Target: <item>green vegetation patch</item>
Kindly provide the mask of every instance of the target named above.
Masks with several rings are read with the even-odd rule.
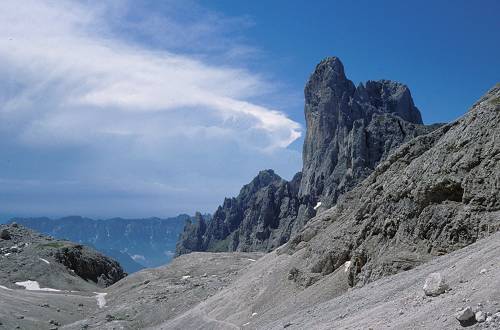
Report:
[[[500,97],[496,97],[490,100],[491,105],[492,104],[496,106],[499,105],[500,105]]]
[[[232,236],[228,236],[226,239],[219,241],[217,241],[207,248],[208,251],[213,252],[226,252],[228,251],[229,243],[231,242],[232,238]]]
[[[62,242],[49,242],[51,243],[40,244],[39,247],[42,248],[61,248],[66,246],[66,244]]]

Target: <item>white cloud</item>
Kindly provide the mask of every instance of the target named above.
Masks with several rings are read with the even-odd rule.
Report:
[[[9,121],[9,116],[16,117],[17,112],[28,111],[39,105],[38,101],[50,100],[51,107],[38,110],[23,134],[31,138],[31,142],[43,142],[46,136],[72,140],[83,131],[98,134],[114,133],[127,135],[148,136],[149,129],[143,125],[137,125],[138,113],[165,112],[178,109],[191,112],[193,108],[203,109],[202,116],[212,116],[220,120],[217,125],[236,135],[257,131],[265,137],[265,142],[260,141],[258,147],[263,149],[284,148],[300,136],[300,126],[282,113],[248,101],[252,97],[262,94],[269,85],[258,76],[241,68],[214,66],[181,54],[175,54],[166,50],[152,50],[115,38],[109,38],[103,8],[94,9],[74,2],[24,1],[21,6],[18,1],[3,1],[0,5],[0,56],[4,68],[8,67],[10,72],[15,72],[16,80],[26,86],[23,91],[8,98],[2,105],[3,119]],[[120,122],[108,123],[109,118],[120,118]]]
[[[250,46],[231,41],[231,31],[240,23],[251,25],[249,18],[224,18],[191,2],[185,8],[177,2],[161,2],[161,6],[171,6],[161,13],[143,12],[127,7],[136,2],[110,1],[106,3],[38,0],[0,1],[0,151],[2,155],[0,201],[7,212],[14,213],[24,211],[34,214],[82,214],[92,216],[115,216],[172,215],[178,212],[209,211],[224,197],[238,192],[238,188],[262,168],[274,168],[289,177],[300,165],[300,154],[286,147],[300,136],[301,127],[284,113],[259,102],[278,93],[279,82],[270,81],[240,65],[238,60],[259,52]],[[195,8],[195,18],[180,19],[175,15],[184,15]],[[128,18],[133,10],[136,18]]]

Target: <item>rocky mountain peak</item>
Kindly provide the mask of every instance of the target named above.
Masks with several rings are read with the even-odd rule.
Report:
[[[248,184],[244,186],[241,190],[240,194],[250,193],[255,192],[271,184],[279,182],[283,180],[280,176],[275,173],[272,169],[266,169],[268,170],[263,170],[259,172],[257,176]]]
[[[303,150],[303,168],[299,196],[313,203],[320,201],[326,206],[332,206],[339,196],[350,189],[371,173],[377,164],[396,146],[427,131],[423,126],[420,112],[414,104],[409,88],[403,84],[389,80],[369,81],[356,87],[345,75],[343,65],[337,57],[329,57],[319,63],[305,87],[305,104],[306,134]]]
[[[370,81],[357,87],[346,76],[342,62],[338,57],[328,57],[318,64],[305,86],[305,103],[306,135],[303,148],[303,169],[288,183],[271,170],[263,170],[248,184],[244,186],[236,198],[226,198],[206,227],[206,231],[201,230],[203,226],[188,224],[178,244],[177,254],[194,251],[269,251],[286,242],[304,226],[308,220],[323,210],[335,204],[338,198],[366,178],[389,153],[403,143],[417,136],[428,132],[435,128],[423,126],[421,116],[412,99],[410,91],[406,85],[388,80]]]
[[[417,124],[423,124],[420,112],[414,104],[409,88],[405,85],[398,82],[387,80],[381,80],[377,81],[367,81],[364,87],[361,83],[357,89],[357,93],[360,98],[360,102],[364,102],[368,103],[374,107],[379,109],[383,112],[396,114],[403,119],[409,122]]]

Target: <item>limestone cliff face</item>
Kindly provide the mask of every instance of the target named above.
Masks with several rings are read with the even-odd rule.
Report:
[[[422,125],[421,114],[414,104],[409,89],[403,84],[386,80],[376,81],[368,81],[365,85],[361,84],[356,88],[352,82],[346,78],[343,65],[337,57],[330,57],[318,64],[305,87],[305,113],[307,130],[303,150],[303,172],[299,193],[300,198],[313,202],[321,201],[323,208],[331,207],[340,196],[368,176],[382,159],[386,158],[390,151],[401,144],[432,129]]]
[[[378,164],[394,149],[417,136],[432,131],[436,127],[423,125],[419,110],[415,107],[410,91],[405,85],[387,80],[369,81],[356,87],[345,75],[343,65],[337,57],[329,57],[318,64],[305,87],[305,106],[306,134],[303,150],[303,170],[288,183],[272,171],[263,171],[249,184],[243,187],[238,197],[225,200],[215,213],[212,220],[206,224],[206,230],[188,225],[177,246],[177,255],[192,251],[269,251],[285,243],[303,227],[318,212],[335,205],[337,199],[370,175]]]
[[[347,263],[350,285],[369,282],[381,277],[414,267],[437,255],[445,254],[463,247],[500,230],[500,84],[497,84],[461,118],[426,135],[420,136],[401,146],[376,167],[375,171],[359,185],[341,197],[335,206],[310,220],[305,227],[280,250],[294,256],[293,266],[290,270],[291,278],[299,284],[308,286]]]

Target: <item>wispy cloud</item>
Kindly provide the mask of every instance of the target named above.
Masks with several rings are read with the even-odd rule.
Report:
[[[100,125],[103,112],[119,112],[121,116],[130,116],[137,120],[135,112],[156,112],[182,108],[202,108],[210,115],[216,116],[225,124],[229,121],[239,121],[237,132],[256,130],[267,137],[265,148],[285,147],[299,136],[299,125],[288,118],[281,112],[248,102],[246,99],[264,92],[268,84],[255,75],[241,68],[213,66],[185,55],[175,54],[167,50],[155,51],[116,39],[107,38],[105,12],[102,8],[94,9],[74,3],[64,2],[25,1],[21,7],[17,1],[6,1],[1,4],[0,54],[2,61],[26,88],[20,95],[14,95],[5,102],[2,112],[13,116],[35,100],[51,98],[56,107],[45,113],[41,122],[39,113],[34,119],[37,125],[36,140],[42,135],[45,127],[53,137],[54,130],[60,128],[61,138],[65,138],[64,132],[84,129],[97,133],[110,132],[109,127]],[[111,128],[111,131],[142,135],[148,134],[147,130],[138,131],[127,125]],[[102,110],[90,118],[88,107]]]
[[[53,154],[53,162],[66,162],[71,180],[90,182],[113,182],[120,186],[133,186],[156,190],[193,189],[192,182],[180,182],[170,173],[147,173],[153,169],[171,166],[176,174],[187,178],[200,171],[193,166],[181,171],[178,159],[193,160],[205,154],[205,162],[219,163],[215,157],[231,157],[242,160],[250,156],[261,159],[251,163],[255,166],[284,153],[290,153],[285,148],[300,136],[300,125],[281,112],[254,101],[264,99],[273,84],[232,61],[222,64],[216,59],[251,55],[255,49],[237,41],[231,45],[229,36],[224,34],[224,28],[234,29],[234,22],[253,24],[249,18],[222,18],[191,1],[187,7],[165,1],[162,14],[143,8],[135,13],[124,0],[95,5],[90,2],[27,0],[22,2],[5,0],[0,3],[0,72],[3,78],[0,84],[0,136],[8,147],[18,145],[18,153],[34,148]],[[51,162],[47,160],[40,174],[66,182],[68,178],[59,178],[50,170]],[[19,161],[19,154],[12,152],[14,162]],[[27,169],[22,180],[31,180]],[[213,176],[206,169],[200,177]],[[163,36],[148,40],[155,32]],[[207,150],[221,155],[206,155]],[[112,174],[109,168],[121,167]],[[76,148],[83,155],[75,156]],[[211,164],[199,164],[205,167],[211,168]],[[78,161],[70,163],[76,157]]]

